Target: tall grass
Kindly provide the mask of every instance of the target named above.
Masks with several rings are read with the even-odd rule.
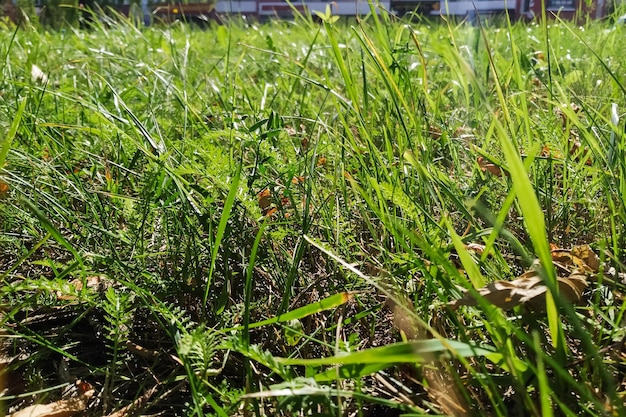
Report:
[[[611,124],[612,102],[624,113],[622,30],[597,21],[580,28],[558,19],[525,26],[508,21],[480,26],[425,21],[411,24],[384,14],[351,21],[302,17],[295,22],[218,26],[202,31],[183,25],[140,30],[124,19],[111,27],[97,21],[90,30],[65,32],[1,31],[0,56],[5,57],[0,84],[0,121],[4,139],[0,148],[1,290],[6,359],[4,379],[24,382],[2,394],[6,412],[62,397],[58,386],[85,379],[99,394],[88,410],[98,416],[132,404],[142,413],[213,415],[400,415],[620,415],[623,408],[622,324],[624,192],[623,126]],[[479,298],[477,307],[450,308],[447,303],[488,283],[518,277],[536,257],[542,262],[541,276],[548,287],[547,313],[533,313],[521,306],[507,313]],[[575,307],[559,296],[549,243],[564,248],[589,243],[605,263],[591,281],[582,306]],[[615,157],[609,157],[610,138],[616,138]],[[34,64],[47,76],[32,76]]]

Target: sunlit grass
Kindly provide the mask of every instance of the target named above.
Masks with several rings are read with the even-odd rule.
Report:
[[[140,412],[147,414],[231,415],[245,412],[254,415],[386,415],[390,413],[468,415],[619,415],[623,410],[623,360],[616,350],[622,338],[626,166],[622,122],[613,125],[611,108],[623,115],[623,30],[598,21],[581,28],[559,21],[524,25],[507,22],[486,27],[429,22],[410,24],[382,15],[355,21],[240,23],[200,30],[185,25],[140,29],[125,21],[112,27],[98,21],[91,30],[57,32],[1,31],[0,123],[3,140],[0,150],[0,268],[7,378],[24,380],[23,387],[2,393],[8,411],[61,399],[59,388],[38,397],[27,394],[82,379],[100,394],[90,409],[93,415],[105,415],[151,393]],[[477,307],[450,308],[448,302],[495,280],[510,281],[523,273],[537,257],[549,290],[547,313],[530,312],[522,305],[506,313],[480,299]],[[605,263],[590,281],[581,306],[573,306],[558,296],[549,245],[565,248],[588,243]],[[32,76],[35,64],[47,77]],[[60,375],[59,365],[68,368],[70,377]]]

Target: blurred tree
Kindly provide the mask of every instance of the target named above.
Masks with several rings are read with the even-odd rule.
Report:
[[[5,17],[12,21],[16,22],[18,17],[18,12],[17,8],[14,3],[10,0],[4,0],[0,2],[0,16]]]
[[[34,25],[38,25],[38,18],[37,13],[35,8],[35,4],[34,0],[16,0],[16,7],[20,12],[23,19],[27,20],[29,24]]]
[[[42,10],[39,17],[41,24],[54,29],[60,29],[69,25],[77,28],[79,20],[79,0],[43,0],[41,4]]]
[[[12,21],[17,24],[21,24],[24,26],[38,26],[38,16],[35,7],[34,0],[0,0],[0,16],[6,16]]]

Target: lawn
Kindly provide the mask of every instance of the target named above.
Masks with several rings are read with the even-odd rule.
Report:
[[[345,22],[326,18],[252,24],[240,22],[200,29],[178,23],[168,27],[137,28],[129,21],[96,21],[89,30],[0,29],[0,323],[0,414],[51,416],[54,406],[72,415],[358,416],[429,415],[476,416],[617,416],[626,414],[625,281],[626,162],[623,117],[626,107],[626,29],[602,20],[576,25],[556,19],[525,24],[502,21],[473,26],[447,21],[402,21],[383,14]]]

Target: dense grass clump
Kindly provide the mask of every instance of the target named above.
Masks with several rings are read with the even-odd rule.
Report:
[[[0,228],[0,247],[3,413],[73,397],[82,399],[89,415],[163,414],[168,415],[491,415],[496,416],[623,415],[626,360],[623,355],[626,192],[626,159],[624,155],[624,30],[599,21],[580,27],[556,19],[529,24],[469,25],[444,22],[410,23],[375,14],[354,22],[302,20],[245,25],[236,22],[203,30],[183,25],[140,29],[123,20],[112,27],[96,21],[89,30],[50,32],[4,27],[0,33]],[[534,287],[509,289],[533,281]]]

